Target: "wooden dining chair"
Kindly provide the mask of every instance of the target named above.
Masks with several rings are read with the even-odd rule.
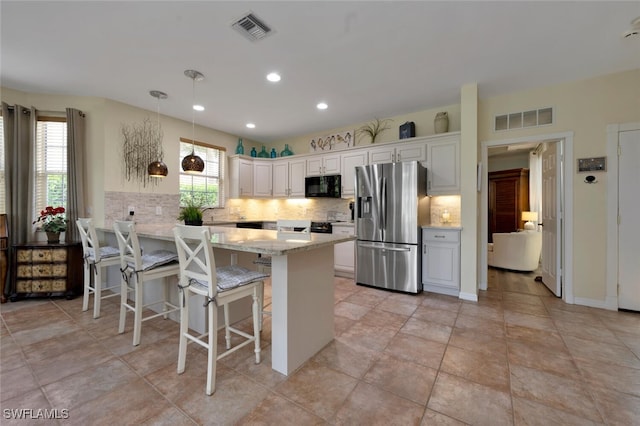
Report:
[[[259,289],[264,285],[262,281],[267,275],[235,265],[217,268],[210,240],[211,236],[208,227],[186,226],[180,225],[173,229],[180,266],[180,281],[179,286],[181,293],[180,337],[177,373],[182,374],[185,369],[188,343],[193,342],[207,349],[208,356],[206,394],[211,396],[215,391],[216,361],[253,342],[256,364],[260,363],[260,335],[259,320],[262,302]],[[229,325],[229,303],[246,297],[252,297],[253,336]],[[207,321],[205,333],[201,335],[189,334],[189,299],[194,295],[204,298]],[[226,351],[218,354],[217,347],[218,307],[223,307]],[[231,347],[231,332],[244,338],[242,342]]]
[[[140,344],[142,322],[161,316],[167,319],[169,313],[179,310],[179,307],[170,302],[170,284],[167,278],[178,275],[180,270],[177,253],[166,250],[158,250],[143,254],[135,228],[134,222],[128,221],[115,221],[114,228],[120,252],[120,269],[122,273],[121,284],[121,302],[119,326],[119,333],[123,333],[125,329],[126,315],[128,310],[134,312],[134,322],[133,345],[136,346]],[[156,279],[163,279],[163,299],[144,304],[144,283]],[[155,305],[162,305],[162,312],[143,317],[143,309]],[[128,295],[129,290],[134,293],[133,301],[129,304]]]
[[[99,318],[101,309],[101,300],[108,298],[119,296],[119,292],[113,291],[119,289],[119,284],[108,287],[103,287],[102,274],[102,269],[111,266],[120,265],[120,252],[118,248],[110,246],[101,246],[91,218],[78,218],[76,224],[82,241],[84,264],[84,280],[83,311],[87,311],[89,306],[90,295],[94,294],[93,318]],[[110,294],[102,295],[106,291],[111,291]]]

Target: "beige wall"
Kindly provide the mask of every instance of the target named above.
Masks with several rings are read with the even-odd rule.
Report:
[[[460,131],[461,126],[460,121],[460,105],[456,104],[390,117],[378,117],[381,119],[387,119],[394,120],[389,123],[389,129],[380,134],[377,138],[376,143],[385,142],[397,141],[399,137],[399,126],[408,121],[413,121],[416,128],[416,136],[426,136],[435,134],[434,129],[434,119],[437,112],[446,111],[449,117],[449,132]],[[274,144],[278,153],[283,149],[285,144],[288,144],[295,154],[306,154],[310,152],[310,148],[309,144],[312,139],[343,132],[356,130],[362,126],[374,120],[372,116],[372,120],[348,125],[343,127],[333,129],[329,129],[280,141]],[[370,140],[368,136],[356,132],[356,146],[370,145]]]
[[[480,141],[492,141],[572,131],[574,135],[574,161],[571,174],[567,178],[573,180],[574,217],[566,218],[566,224],[573,227],[574,264],[572,264],[574,297],[605,302],[606,246],[607,192],[606,194],[608,172],[598,173],[599,185],[587,185],[583,183],[584,175],[576,172],[576,158],[606,156],[606,126],[610,123],[640,122],[640,70],[636,70],[608,75],[597,78],[531,90],[480,100],[478,130]],[[492,131],[494,115],[533,109],[550,106],[555,109],[555,125],[496,133]]]

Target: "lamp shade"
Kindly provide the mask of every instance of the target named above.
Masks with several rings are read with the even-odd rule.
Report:
[[[166,165],[166,164],[161,161],[155,161],[151,163],[150,163],[148,167],[148,172],[149,176],[156,177],[160,178],[165,177],[168,175],[168,169]]]
[[[203,160],[192,152],[192,154],[185,156],[181,163],[183,171],[187,173],[199,173],[203,172],[205,165]]]
[[[534,222],[538,220],[538,216],[537,212],[527,211],[523,211],[522,214],[522,220],[525,221],[534,221]]]

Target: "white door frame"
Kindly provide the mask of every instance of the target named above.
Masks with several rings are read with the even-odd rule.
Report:
[[[606,290],[605,309],[618,310],[618,230],[618,203],[619,171],[618,150],[619,132],[628,131],[640,130],[640,122],[631,122],[633,123],[615,124],[607,125],[607,243]]]
[[[488,270],[487,262],[488,228],[488,148],[527,142],[534,142],[541,143],[549,141],[563,141],[563,192],[561,201],[564,207],[562,219],[562,242],[561,246],[562,272],[562,299],[569,304],[574,304],[573,279],[573,184],[574,170],[573,147],[573,132],[558,133],[538,135],[503,140],[485,141],[481,142],[481,163],[485,167],[478,167],[482,171],[481,175],[480,220],[480,234],[479,238],[480,246],[478,250],[480,257],[478,264],[479,270],[479,290],[486,290]]]

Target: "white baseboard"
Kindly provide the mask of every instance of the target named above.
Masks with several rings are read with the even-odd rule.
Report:
[[[617,304],[617,300],[614,301],[608,300],[605,301],[592,299],[575,297],[574,300],[574,304],[586,306],[596,308],[611,310],[618,310]]]
[[[477,294],[473,293],[469,293],[461,292],[459,294],[459,298],[463,300],[471,301],[476,302],[478,301],[478,297]]]

